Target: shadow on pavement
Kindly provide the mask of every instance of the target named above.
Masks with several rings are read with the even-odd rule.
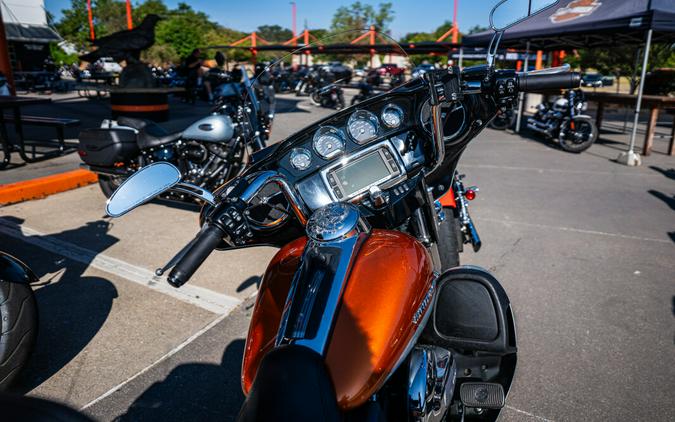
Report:
[[[674,212],[675,210],[675,196],[669,196],[659,191],[658,191],[651,189],[647,191],[653,196],[661,200],[667,204]]]
[[[260,276],[252,276],[245,280],[238,286],[236,290],[237,292],[241,292],[245,290],[249,287],[255,285],[257,290],[258,288],[259,290],[262,279]]]
[[[657,172],[670,179],[675,180],[675,169],[671,168],[672,169],[666,169],[655,166],[649,166],[649,168]]]
[[[116,419],[116,421],[186,421],[191,420],[212,421],[234,420],[244,399],[240,384],[240,372],[245,344],[244,339],[238,339],[231,342],[224,351],[220,365],[197,363],[179,365],[171,371],[163,381],[153,384],[138,397],[125,413]]]
[[[311,111],[299,108],[298,104],[308,97],[296,97],[299,99],[284,97],[276,96],[276,108],[275,113],[311,113]]]
[[[115,287],[109,280],[100,277],[82,276],[90,264],[66,259],[56,254],[48,253],[41,250],[39,254],[28,256],[9,250],[26,263],[40,279],[40,285],[34,286],[35,296],[38,304],[39,324],[38,339],[33,353],[13,389],[17,393],[26,393],[35,388],[59,371],[81,352],[99,331],[110,313],[113,301],[118,295]],[[77,228],[41,237],[47,240],[59,240],[73,242],[73,239],[86,240],[87,247],[94,247],[93,251],[98,254],[117,242],[118,238],[108,235],[109,222],[98,220]],[[3,225],[20,227],[24,220],[16,217],[1,217]],[[32,237],[26,236],[25,243]]]

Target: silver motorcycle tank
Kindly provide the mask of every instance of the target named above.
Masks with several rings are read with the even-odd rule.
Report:
[[[212,115],[199,120],[188,127],[183,133],[183,139],[196,140],[210,142],[223,142],[228,141],[233,137],[234,131],[234,125],[229,115]]]

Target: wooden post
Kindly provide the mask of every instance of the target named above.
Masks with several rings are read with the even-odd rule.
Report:
[[[647,128],[643,149],[643,156],[650,156],[653,143],[653,138],[659,113],[659,106],[652,106],[650,110],[650,115]]]
[[[13,75],[13,73],[9,56],[9,49],[7,41],[6,36],[2,14],[0,7],[0,69],[4,74],[7,80],[11,94],[16,95],[15,85]]]
[[[604,102],[600,101],[598,101],[597,109],[596,114],[596,127],[599,132],[601,127],[604,114]]]
[[[673,117],[673,125],[672,125],[670,141],[668,151],[668,155],[673,156],[671,155],[675,155],[675,114]]]

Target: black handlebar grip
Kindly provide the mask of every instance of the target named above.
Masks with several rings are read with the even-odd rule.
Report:
[[[581,81],[581,75],[577,72],[560,72],[562,73],[544,74],[522,74],[518,75],[518,89],[523,92],[532,92],[555,89],[566,89],[579,88]]]
[[[224,231],[215,225],[209,225],[198,237],[194,243],[171,271],[167,279],[170,285],[177,288],[180,287],[188,281],[194,273],[223,239]]]

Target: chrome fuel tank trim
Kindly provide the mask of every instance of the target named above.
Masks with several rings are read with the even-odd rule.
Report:
[[[343,292],[355,258],[362,244],[369,236],[369,226],[360,216],[358,209],[351,204],[333,203],[316,211],[307,224],[308,239],[300,265],[294,276],[284,309],[275,345],[296,344],[305,346],[320,354],[325,355]]]

